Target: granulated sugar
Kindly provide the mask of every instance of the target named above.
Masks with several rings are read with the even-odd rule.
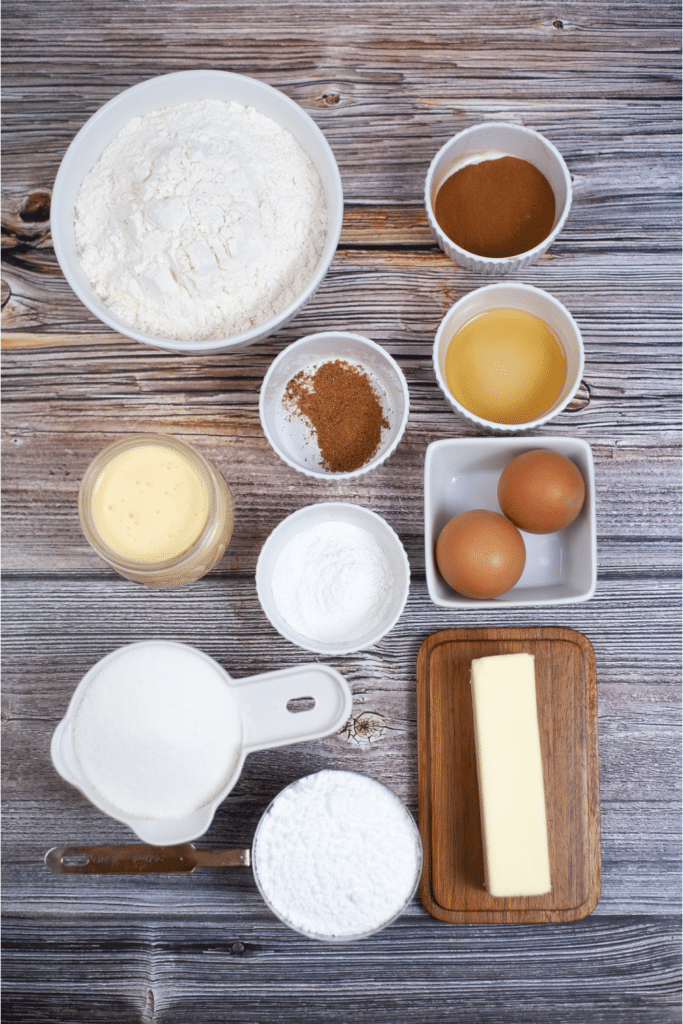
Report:
[[[413,818],[395,794],[378,782],[354,772],[325,770],[298,781],[281,792],[259,824],[253,848],[254,870],[263,894],[273,909],[287,924],[317,938],[352,938],[378,929],[398,915],[412,895],[421,869],[421,849]]]
[[[259,325],[279,313],[301,293],[313,275],[325,241],[327,217],[321,181],[312,162],[292,134],[255,109],[235,103],[206,98],[151,112],[128,122],[85,177],[77,197],[75,230],[80,262],[89,281],[110,310],[126,324],[160,338],[196,341],[230,337]]]
[[[193,649],[160,642],[125,648],[95,675],[81,700],[74,719],[73,737],[76,756],[87,779],[106,801],[126,814],[147,818],[176,819],[193,812],[213,799],[223,788],[236,769],[241,752],[242,732],[240,706],[232,688],[214,666]]]

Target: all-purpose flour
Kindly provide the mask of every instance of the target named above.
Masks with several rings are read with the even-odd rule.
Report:
[[[351,642],[379,627],[393,598],[394,583],[389,560],[376,540],[368,531],[344,522],[339,521],[317,524],[295,535],[284,547],[275,563],[271,583],[273,598],[280,614],[291,627],[309,639],[324,643]]]
[[[279,794],[258,826],[253,852],[254,869],[264,895],[276,913],[295,928],[320,937],[352,937],[374,930],[389,922],[402,910],[414,891],[421,865],[420,843],[410,814],[395,794],[380,783],[353,772],[325,770],[295,782]]]
[[[310,159],[291,134],[255,109],[220,100],[196,100],[131,119],[83,181],[76,203],[76,238],[82,269],[108,308],[128,325],[157,337],[196,341],[233,336],[268,320],[294,300],[312,276],[325,240],[327,220],[321,181]]]

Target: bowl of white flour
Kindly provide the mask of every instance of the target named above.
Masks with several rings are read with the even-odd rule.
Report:
[[[275,333],[303,308],[324,278],[338,245],[343,214],[343,194],[337,162],[321,130],[298,104],[264,82],[229,72],[203,70],[174,73],[147,80],[119,94],[97,111],[77,134],[62,160],[52,194],[51,228],[55,254],[70,286],[87,308],[113,331],[160,349],[193,354],[238,349]]]
[[[399,798],[384,784],[354,771],[324,770],[294,782],[278,794],[261,817],[252,846],[252,862],[256,883],[269,908],[289,927],[309,937],[331,943],[365,938],[383,929],[401,914],[417,890],[422,864],[421,840],[413,817]]]
[[[405,607],[410,586],[410,566],[401,540],[386,520],[370,510],[352,503],[324,502],[304,507],[291,514],[274,529],[261,549],[256,569],[256,584],[258,596],[267,618],[281,635],[303,649],[322,654],[339,656],[368,648],[381,640],[396,624]]]

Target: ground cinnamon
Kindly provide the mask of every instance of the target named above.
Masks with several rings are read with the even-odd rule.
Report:
[[[436,219],[445,234],[455,243],[470,253],[491,258],[515,256],[532,249],[543,241],[552,230],[555,217],[555,197],[548,180],[532,163],[515,157],[506,156],[464,166],[447,178],[437,192],[434,207]]]
[[[290,380],[285,390],[284,403],[307,419],[318,443],[323,467],[330,472],[351,472],[365,465],[376,453],[380,445],[382,428],[388,428],[389,424],[384,415],[381,402],[371,380],[361,367],[354,366],[343,360],[323,362],[315,371],[303,370]]]

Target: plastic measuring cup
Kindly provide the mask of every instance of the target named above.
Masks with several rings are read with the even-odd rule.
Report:
[[[347,721],[352,705],[351,691],[343,676],[330,666],[315,662],[235,680],[215,661],[199,649],[172,641],[144,641],[117,649],[95,664],[77,686],[65,715],[54,732],[51,745],[51,757],[57,772],[107,815],[126,824],[146,843],[163,846],[189,842],[206,833],[217,808],[237,783],[247,755],[255,751],[321,738],[337,731]],[[232,689],[238,703],[241,728],[241,742],[234,768],[215,797],[189,814],[176,818],[140,817],[126,812],[109,801],[92,783],[86,775],[77,757],[74,736],[76,714],[91,682],[111,662],[129,649],[175,648],[192,652],[196,657],[209,663]],[[288,703],[304,698],[312,699],[312,706],[297,712],[288,710]]]

